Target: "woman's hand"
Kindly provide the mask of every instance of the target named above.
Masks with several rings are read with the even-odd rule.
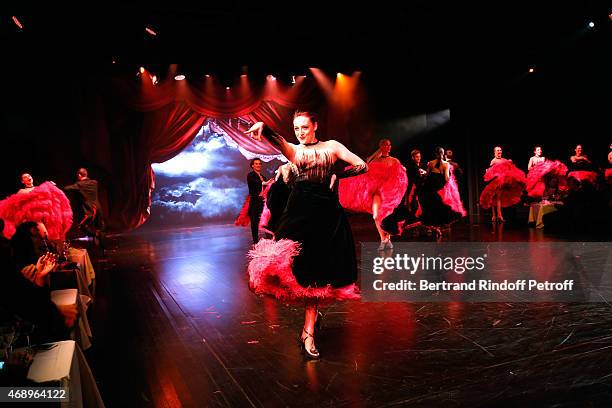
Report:
[[[35,275],[32,280],[36,284],[39,286],[43,286],[45,281],[45,277],[55,268],[56,264],[56,259],[53,254],[47,253],[39,258],[36,265],[36,271]]]
[[[250,129],[245,132],[244,133],[248,135],[252,138],[258,141],[261,141],[262,137],[261,137],[264,126],[265,126],[263,122],[256,122]]]

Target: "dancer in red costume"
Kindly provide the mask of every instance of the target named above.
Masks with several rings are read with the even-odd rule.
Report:
[[[583,154],[583,149],[582,145],[578,144],[575,148],[575,154],[570,157],[570,171],[578,171],[591,170],[592,164],[587,155]]]
[[[300,337],[304,351],[309,358],[319,358],[319,353],[315,345],[315,323],[320,317],[317,308],[318,301],[329,299],[359,299],[358,290],[354,283],[357,278],[357,271],[355,247],[350,226],[333,187],[333,168],[336,161],[341,160],[351,165],[335,176],[340,179],[364,173],[368,168],[365,162],[335,140],[319,141],[316,136],[317,124],[315,116],[311,112],[297,111],[293,118],[294,131],[299,144],[288,143],[283,137],[275,134],[261,122],[256,123],[246,132],[258,141],[263,136],[275,146],[295,166],[297,173],[285,208],[276,228],[274,240],[261,239],[249,253],[250,261],[248,268],[251,288],[258,294],[268,294],[284,301],[296,301],[305,302],[305,322]]]
[[[566,175],[569,169],[563,163],[557,160],[553,161],[547,160],[542,156],[542,147],[536,146],[534,150],[535,155],[530,159],[528,167],[528,173],[525,188],[529,196],[538,200],[543,198],[548,186],[554,185],[556,191],[567,191]]]
[[[547,160],[546,159],[542,154],[542,147],[540,146],[535,146],[534,151],[534,156],[531,157],[528,164],[528,170],[529,172],[533,168],[539,164],[543,163]]]
[[[405,168],[401,164],[399,160],[389,155],[391,150],[391,141],[387,139],[380,139],[379,148],[367,159],[368,167],[368,172],[360,176],[341,180],[339,184],[339,196],[341,205],[345,208],[357,212],[366,212],[372,214],[381,242],[378,250],[390,249],[393,247],[390,238],[390,234],[381,229],[381,221],[393,212],[403,198],[408,182]]]
[[[502,148],[498,146],[494,148],[494,157],[491,161],[490,166],[485,173],[484,180],[489,182],[481,194],[480,199],[480,204],[482,208],[487,209],[493,207],[492,214],[492,223],[505,222],[502,213],[502,207],[508,207],[516,204],[520,201],[526,182],[525,174],[513,164],[511,160],[502,157]]]
[[[591,184],[595,184],[597,180],[597,174],[594,170],[593,164],[585,154],[583,154],[583,149],[582,145],[578,144],[575,149],[575,155],[570,156],[569,168],[570,172],[567,174],[567,178],[574,178],[580,182],[587,182]]]
[[[52,240],[64,240],[66,235],[72,224],[72,212],[70,203],[64,193],[51,182],[46,182],[38,186],[34,186],[34,180],[30,174],[26,173],[21,176],[24,188],[0,202],[0,218],[4,219],[5,223],[4,236],[8,238],[12,237],[18,225],[27,221],[40,222],[44,224],[48,232],[48,238]]]

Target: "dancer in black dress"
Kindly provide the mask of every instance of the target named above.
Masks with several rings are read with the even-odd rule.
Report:
[[[438,147],[434,150],[435,159],[428,162],[427,173],[424,183],[419,193],[419,201],[421,205],[422,211],[420,218],[424,225],[438,226],[447,225],[467,214],[460,199],[456,183],[452,177],[452,166],[448,161],[444,160],[444,148]]]
[[[314,330],[319,315],[317,305],[319,301],[327,299],[354,299],[359,297],[357,288],[354,283],[357,278],[357,270],[355,248],[350,226],[333,187],[336,179],[360,174],[367,171],[367,164],[336,140],[320,141],[316,138],[317,120],[311,112],[297,111],[294,116],[294,132],[300,144],[289,143],[282,137],[275,134],[261,122],[256,123],[246,132],[258,141],[263,136],[281,151],[284,156],[295,166],[296,173],[286,206],[276,228],[274,240],[262,239],[249,253],[251,260],[248,268],[251,288],[257,293],[271,295],[281,300],[305,302],[305,322],[300,337],[306,355],[311,358],[319,358],[319,353],[315,345]],[[351,165],[339,173],[333,174],[334,162],[341,160]]]
[[[382,228],[392,235],[402,235],[404,231],[413,229],[417,227],[424,226],[428,233],[433,233],[437,238],[441,238],[442,234],[440,226],[447,225],[456,220],[467,215],[460,197],[456,181],[453,172],[453,167],[448,161],[444,160],[444,148],[438,147],[435,151],[436,158],[428,163],[424,179],[417,193],[418,199],[407,200],[396,208],[390,215],[383,219]],[[412,205],[416,201],[416,210]]]

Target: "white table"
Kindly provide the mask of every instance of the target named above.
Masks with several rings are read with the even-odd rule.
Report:
[[[90,368],[81,351],[73,340],[51,343],[54,347],[48,350],[37,351],[34,356],[26,378],[43,386],[59,386],[69,389],[69,400],[61,404],[62,407],[79,408],[84,407],[103,408],[104,404]]]

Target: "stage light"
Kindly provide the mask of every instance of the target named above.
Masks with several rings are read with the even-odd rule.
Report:
[[[588,25],[590,28],[594,28],[595,24],[595,23],[591,21],[591,22],[588,23]]]
[[[18,20],[16,16],[12,16],[12,19],[13,21],[19,29],[23,29],[23,27],[19,20]]]
[[[611,12],[608,16],[611,21],[612,19],[612,14]]]
[[[181,74],[174,76],[174,78],[175,80],[180,81],[185,80],[185,75]]]
[[[205,75],[206,78],[210,78],[210,75],[209,74],[205,74]]]
[[[112,64],[116,64],[117,61],[114,59],[112,60]]]
[[[145,68],[141,66],[140,69],[139,68],[141,74],[143,74],[145,72]]]
[[[291,83],[294,84],[296,83],[296,79],[295,75],[292,75],[291,79]]]
[[[276,79],[276,77],[272,75],[267,75],[267,80],[275,81]]]
[[[240,76],[241,78],[245,78],[248,76],[245,74],[241,74]]]
[[[535,72],[535,68],[534,67],[530,67],[528,71],[529,73],[533,73]]]
[[[158,84],[158,80],[156,76],[157,75],[153,75],[152,80],[153,85],[154,85]]]
[[[145,31],[149,34],[156,37],[157,33],[148,27],[145,27]]]
[[[228,86],[227,85],[226,90],[230,90],[230,87]]]

